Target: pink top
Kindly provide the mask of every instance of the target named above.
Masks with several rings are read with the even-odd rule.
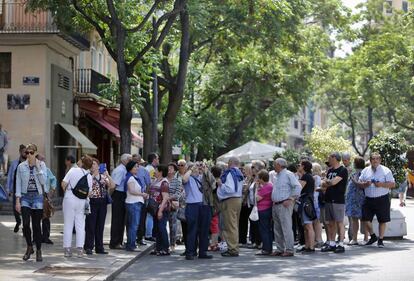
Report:
[[[273,187],[272,183],[269,182],[265,184],[258,190],[257,195],[258,195],[264,198],[263,199],[257,202],[257,205],[258,211],[263,211],[268,209],[271,208],[273,203],[272,204],[271,196]]]

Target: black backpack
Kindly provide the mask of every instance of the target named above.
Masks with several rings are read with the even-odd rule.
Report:
[[[88,174],[84,174],[80,179],[72,190],[72,192],[74,195],[80,199],[86,199],[88,195],[89,191],[88,177],[87,179]]]

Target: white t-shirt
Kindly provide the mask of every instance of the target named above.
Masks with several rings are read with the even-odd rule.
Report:
[[[72,193],[72,190],[76,185],[81,178],[86,174],[88,175],[87,180],[88,178],[89,192],[93,191],[92,190],[92,185],[93,179],[89,171],[82,168],[73,167],[75,168],[71,168],[65,176],[63,180],[63,182],[67,183],[68,184],[66,188],[65,196],[63,197],[68,198],[75,198],[80,199]]]
[[[132,191],[135,192],[141,192],[141,187],[138,182],[135,178],[131,176],[128,181],[127,183],[128,187],[127,192],[127,196],[125,202],[130,204],[140,202],[140,203],[144,203],[144,198],[141,196],[134,195],[130,193],[130,183],[133,183],[133,187]]]
[[[274,170],[273,170],[269,172],[269,183],[270,181],[273,185],[275,183],[277,176],[277,172]]]

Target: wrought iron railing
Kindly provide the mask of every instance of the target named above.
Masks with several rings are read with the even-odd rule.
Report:
[[[103,75],[97,72],[92,69],[77,69],[75,73],[75,91],[78,93],[86,94],[87,93],[91,93],[95,94],[99,96],[100,95],[99,90],[99,86],[97,85],[101,84],[110,83],[110,79]]]
[[[12,1],[6,0],[0,0],[0,33],[54,33],[59,31],[55,23],[51,11],[36,11],[32,12],[27,10],[26,1],[22,0],[16,0]]]

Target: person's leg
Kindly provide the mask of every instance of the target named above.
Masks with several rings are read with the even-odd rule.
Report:
[[[42,238],[42,242],[46,242],[49,241],[50,233],[50,219],[48,218],[44,218],[41,220]]]
[[[37,250],[41,250],[42,239],[41,226],[41,222],[43,214],[43,209],[32,209],[31,216],[32,220],[33,236],[33,240],[35,241],[36,247]]]
[[[272,239],[271,234],[272,236],[271,228],[271,224],[272,216],[271,212],[272,212],[271,208],[268,209],[263,211],[259,211],[259,232],[263,243],[262,248],[263,252],[271,253],[272,251]]]
[[[274,238],[276,246],[276,252],[279,253],[283,253],[285,250],[283,233],[280,219],[278,213],[279,213],[278,206],[279,205],[274,205],[272,209],[273,226],[274,232]]]
[[[199,207],[199,206],[196,202],[192,204],[187,204],[185,209],[186,223],[187,232],[186,243],[186,255],[189,256],[195,256],[196,254],[196,238],[198,230]]]
[[[150,213],[147,213],[146,220],[146,226],[145,237],[147,238],[151,238],[153,237],[154,225],[154,219]]]
[[[74,199],[70,198],[64,198],[63,203],[64,228],[63,239],[63,247],[66,248],[71,248],[72,240],[72,234],[74,225],[75,217],[75,208],[74,203],[75,205]]]
[[[352,223],[352,239],[353,241],[357,241],[358,239],[359,223],[359,222],[358,218],[352,217],[350,223],[351,225]]]
[[[314,249],[315,247],[315,233],[313,228],[313,224],[311,223],[309,223],[304,225],[304,228],[306,236],[305,239],[306,243],[306,247],[309,249]]]
[[[125,203],[122,199],[122,192],[118,191],[114,191],[112,198],[113,202],[112,203],[111,225],[110,242],[110,248],[112,248],[117,247],[117,246],[122,244],[123,240],[124,216],[125,218]]]
[[[15,227],[14,232],[17,233],[22,222],[20,213],[17,212],[15,208],[16,203],[16,199],[15,192],[14,190],[13,197],[13,212],[15,219],[16,223]]]
[[[342,242],[343,243],[345,236],[345,229],[343,221],[341,222],[336,222],[337,228],[339,231],[339,242]]]
[[[95,251],[98,252],[104,252],[103,240],[103,236],[107,211],[107,204],[106,199],[105,199],[100,202],[98,210],[97,209],[98,217],[96,222],[95,237]]]
[[[158,220],[160,236],[161,240],[161,249],[164,253],[168,253],[169,251],[169,242],[167,229],[168,215],[169,215],[167,211],[164,211],[163,214],[162,218],[159,220]]]
[[[379,223],[379,239],[383,239],[384,237],[385,232],[386,228],[386,223]]]
[[[126,249],[128,250],[132,250],[134,249],[132,241],[133,239],[135,242],[135,237],[133,236],[134,230],[133,232],[134,226],[135,216],[134,207],[135,207],[133,203],[127,203],[125,204],[126,208],[127,226],[127,236]]]
[[[199,256],[207,256],[207,254],[209,243],[209,228],[211,221],[212,212],[211,207],[206,205],[202,205],[200,209],[199,218]]]
[[[98,215],[98,204],[97,199],[94,198],[90,199],[90,207],[91,213],[85,217],[85,242],[84,249],[91,252],[94,247],[95,233]]]
[[[33,247],[32,236],[30,225],[31,214],[32,210],[28,207],[21,207],[21,211],[23,224],[23,234],[26,241],[27,246]]]
[[[228,252],[232,254],[238,254],[239,250],[238,241],[238,234],[239,236],[238,227],[239,220],[241,205],[241,198],[231,198],[224,201],[227,204],[226,208],[224,220],[224,224],[226,231],[225,237],[227,244],[228,248]]]
[[[317,219],[313,221],[313,227],[315,234],[315,241],[319,243],[321,243],[323,241],[322,236],[322,227],[320,222],[319,219]]]
[[[142,241],[145,235],[146,229],[146,222],[147,212],[145,206],[142,206],[141,209],[140,221],[138,229],[137,237],[137,241]]]
[[[247,244],[248,225],[249,209],[247,205],[246,206],[242,206],[240,214],[239,227],[239,243],[243,244]]]
[[[293,253],[294,251],[294,238],[292,228],[292,221],[291,219],[293,211],[293,203],[291,203],[288,207],[284,207],[283,204],[278,205],[278,214],[281,225],[283,235],[285,250],[286,252]]]
[[[85,212],[84,214],[86,200],[82,200],[78,199],[75,205],[75,218],[76,240],[76,246],[78,250],[83,249],[85,241]]]
[[[178,225],[177,218],[177,212],[175,211],[173,211],[169,213],[169,220],[170,238],[170,245],[173,250],[176,244],[177,234],[177,223]]]

